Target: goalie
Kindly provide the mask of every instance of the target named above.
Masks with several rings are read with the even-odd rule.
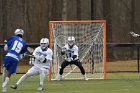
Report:
[[[52,59],[53,53],[51,49],[49,47],[48,49],[49,41],[47,38],[42,38],[40,41],[40,46],[35,49],[33,53],[34,59],[35,59],[33,62],[33,58],[29,58],[31,59],[30,62],[30,63],[34,65],[33,67],[29,69],[27,73],[22,76],[17,82],[17,83],[11,86],[11,88],[16,89],[17,89],[18,85],[20,84],[27,78],[34,75],[38,75],[39,73],[40,80],[40,84],[38,88],[38,90],[43,90],[44,88],[44,81],[45,77],[49,72],[51,62],[52,64]]]
[[[73,64],[79,67],[80,70],[83,76],[84,81],[85,80],[88,80],[86,76],[85,71],[79,59],[78,58],[78,48],[75,44],[75,38],[73,36],[69,36],[71,37],[68,37],[68,44],[66,44],[63,48],[62,46],[61,54],[64,55],[65,55],[65,59],[61,65],[61,67],[59,73],[58,80],[62,80],[62,76],[64,68],[69,65]]]

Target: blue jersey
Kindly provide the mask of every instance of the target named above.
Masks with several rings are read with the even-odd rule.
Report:
[[[18,60],[19,60],[20,55],[25,53],[27,50],[26,42],[21,38],[15,35],[12,36],[12,37],[6,40],[6,43],[8,47],[7,55],[5,56],[10,56]]]

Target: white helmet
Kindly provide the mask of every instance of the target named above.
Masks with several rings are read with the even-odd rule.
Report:
[[[72,46],[73,44],[74,46],[75,40],[74,36],[70,36],[69,38],[68,36],[68,44]]]
[[[21,29],[16,29],[14,33],[16,35],[17,35],[21,34],[23,37],[24,31]]]
[[[42,49],[43,49],[47,48],[49,44],[49,40],[46,38],[42,38],[40,41],[40,45]]]

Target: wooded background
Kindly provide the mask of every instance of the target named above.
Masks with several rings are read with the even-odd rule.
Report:
[[[128,32],[133,31],[140,34],[140,0],[0,0],[0,44],[1,44],[5,43],[3,41],[11,36],[14,32],[16,28],[20,28],[24,30],[25,32],[24,39],[25,39],[27,43],[39,43],[40,39],[43,37],[49,37],[49,21],[52,20],[106,20],[107,22],[107,43],[138,43],[140,39],[140,38],[133,38]],[[132,59],[137,57],[134,56],[136,53],[134,48],[108,48],[107,51],[107,60],[112,59],[110,60],[117,59]]]
[[[3,43],[3,41],[12,35],[13,35],[14,31],[16,28],[20,28],[24,29],[25,33],[24,39],[29,43],[38,43],[41,38],[45,36],[45,37],[49,37],[48,34],[49,28],[48,30],[49,24],[47,23],[51,20],[103,20],[107,20],[107,43],[127,43],[136,42],[139,40],[137,39],[134,40],[130,35],[129,32],[132,31],[137,32],[135,33],[140,33],[140,5],[140,0],[0,0],[0,43]]]

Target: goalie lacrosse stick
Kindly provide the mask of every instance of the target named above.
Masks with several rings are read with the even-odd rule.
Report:
[[[135,32],[134,33],[133,31],[129,33],[134,37],[139,37],[140,35],[135,33]]]

